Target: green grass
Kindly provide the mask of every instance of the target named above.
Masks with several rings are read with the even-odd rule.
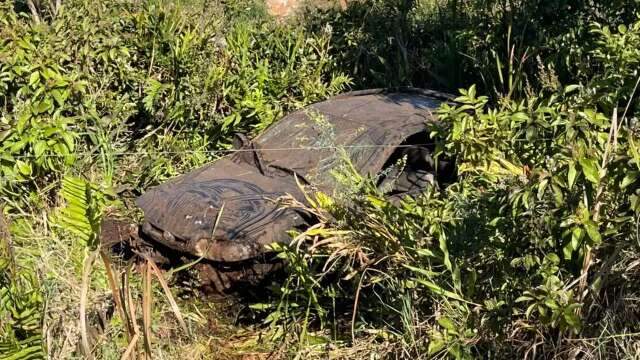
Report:
[[[62,359],[83,358],[83,331],[94,358],[119,359],[135,335],[137,329],[136,353],[159,359],[190,358],[414,358],[539,357],[636,358],[640,349],[638,289],[640,137],[637,94],[640,36],[637,4],[621,1],[593,4],[553,2],[542,8],[525,1],[437,1],[371,0],[351,3],[346,11],[324,5],[282,22],[269,18],[262,3],[242,0],[220,3],[118,0],[105,3],[63,0],[61,9],[53,3],[37,2],[38,23],[24,1],[0,2],[0,204],[10,223],[11,238],[3,236],[0,254],[0,359],[16,354]],[[171,296],[163,288],[161,278],[151,272],[146,286],[142,262],[130,268],[122,260],[103,261],[96,243],[99,220],[107,215],[140,220],[132,200],[145,189],[218,158],[235,131],[256,135],[286,113],[349,89],[410,84],[461,93],[457,103],[440,108],[441,126],[430,129],[442,156],[456,156],[460,180],[446,189],[432,189],[398,207],[389,204],[372,180],[352,172],[347,160],[334,173],[342,191],[335,194],[308,193],[315,202],[310,209],[322,219],[319,229],[299,235],[300,244],[276,247],[289,264],[287,278],[273,283],[261,304],[244,299],[216,300],[202,296],[178,276],[170,275]],[[108,266],[112,266],[126,312],[122,316],[109,283]],[[86,309],[87,330],[79,324],[81,308]],[[309,243],[325,238],[326,245],[309,249]],[[105,313],[107,328],[94,331]],[[129,271],[129,284],[124,287],[120,276]]]

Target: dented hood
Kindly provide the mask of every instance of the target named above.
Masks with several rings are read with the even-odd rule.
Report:
[[[304,224],[304,220],[295,208],[281,206],[284,195],[292,195],[298,199],[302,196],[293,178],[281,178],[277,181],[262,174],[247,164],[233,162],[229,159],[223,158],[212,164],[172,180],[147,192],[137,200],[137,205],[144,210],[145,218],[143,232],[161,243],[176,250],[218,261],[238,261],[257,256],[264,251],[264,246],[274,242],[288,242],[287,231],[297,226]]]

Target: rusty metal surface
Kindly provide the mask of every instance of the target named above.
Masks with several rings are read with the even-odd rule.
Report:
[[[290,240],[287,231],[296,227],[304,227],[307,221],[300,209],[281,207],[277,200],[285,195],[290,195],[304,203],[304,198],[295,181],[293,174],[329,193],[335,185],[329,171],[337,165],[339,154],[337,148],[343,148],[358,171],[364,174],[377,174],[395,149],[406,138],[423,130],[425,123],[435,119],[434,111],[445,99],[434,93],[417,91],[389,92],[374,90],[339,96],[313,105],[284,117],[251,142],[243,144],[243,151],[231,155],[151,189],[137,199],[137,204],[145,213],[144,233],[169,248],[215,261],[232,262],[248,259],[265,252],[265,245],[275,242],[285,243]]]

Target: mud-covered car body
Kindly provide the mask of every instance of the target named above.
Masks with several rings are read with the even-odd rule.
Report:
[[[338,151],[345,151],[355,168],[362,174],[376,175],[380,173],[401,144],[416,134],[424,133],[426,123],[435,121],[435,111],[448,96],[426,90],[406,89],[401,91],[371,90],[345,94],[307,107],[284,117],[251,142],[246,141],[231,154],[203,167],[148,190],[137,201],[145,216],[142,232],[168,248],[217,262],[227,263],[245,261],[266,252],[266,245],[276,242],[283,243],[290,241],[288,230],[307,226],[310,220],[302,209],[281,206],[278,200],[288,194],[304,204],[305,198],[297,182],[311,184],[330,194],[336,184],[331,172],[339,160]],[[422,141],[429,141],[425,133]]]

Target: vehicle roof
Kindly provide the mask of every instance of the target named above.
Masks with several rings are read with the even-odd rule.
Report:
[[[306,107],[283,118],[254,140],[255,146],[259,150],[265,163],[292,170],[324,190],[329,190],[333,184],[330,171],[340,159],[340,150],[344,149],[355,168],[362,174],[374,175],[381,170],[386,161],[397,146],[410,136],[424,130],[426,123],[436,121],[435,111],[444,100],[448,99],[447,95],[418,89],[405,88],[390,90],[377,89],[344,94]]]

